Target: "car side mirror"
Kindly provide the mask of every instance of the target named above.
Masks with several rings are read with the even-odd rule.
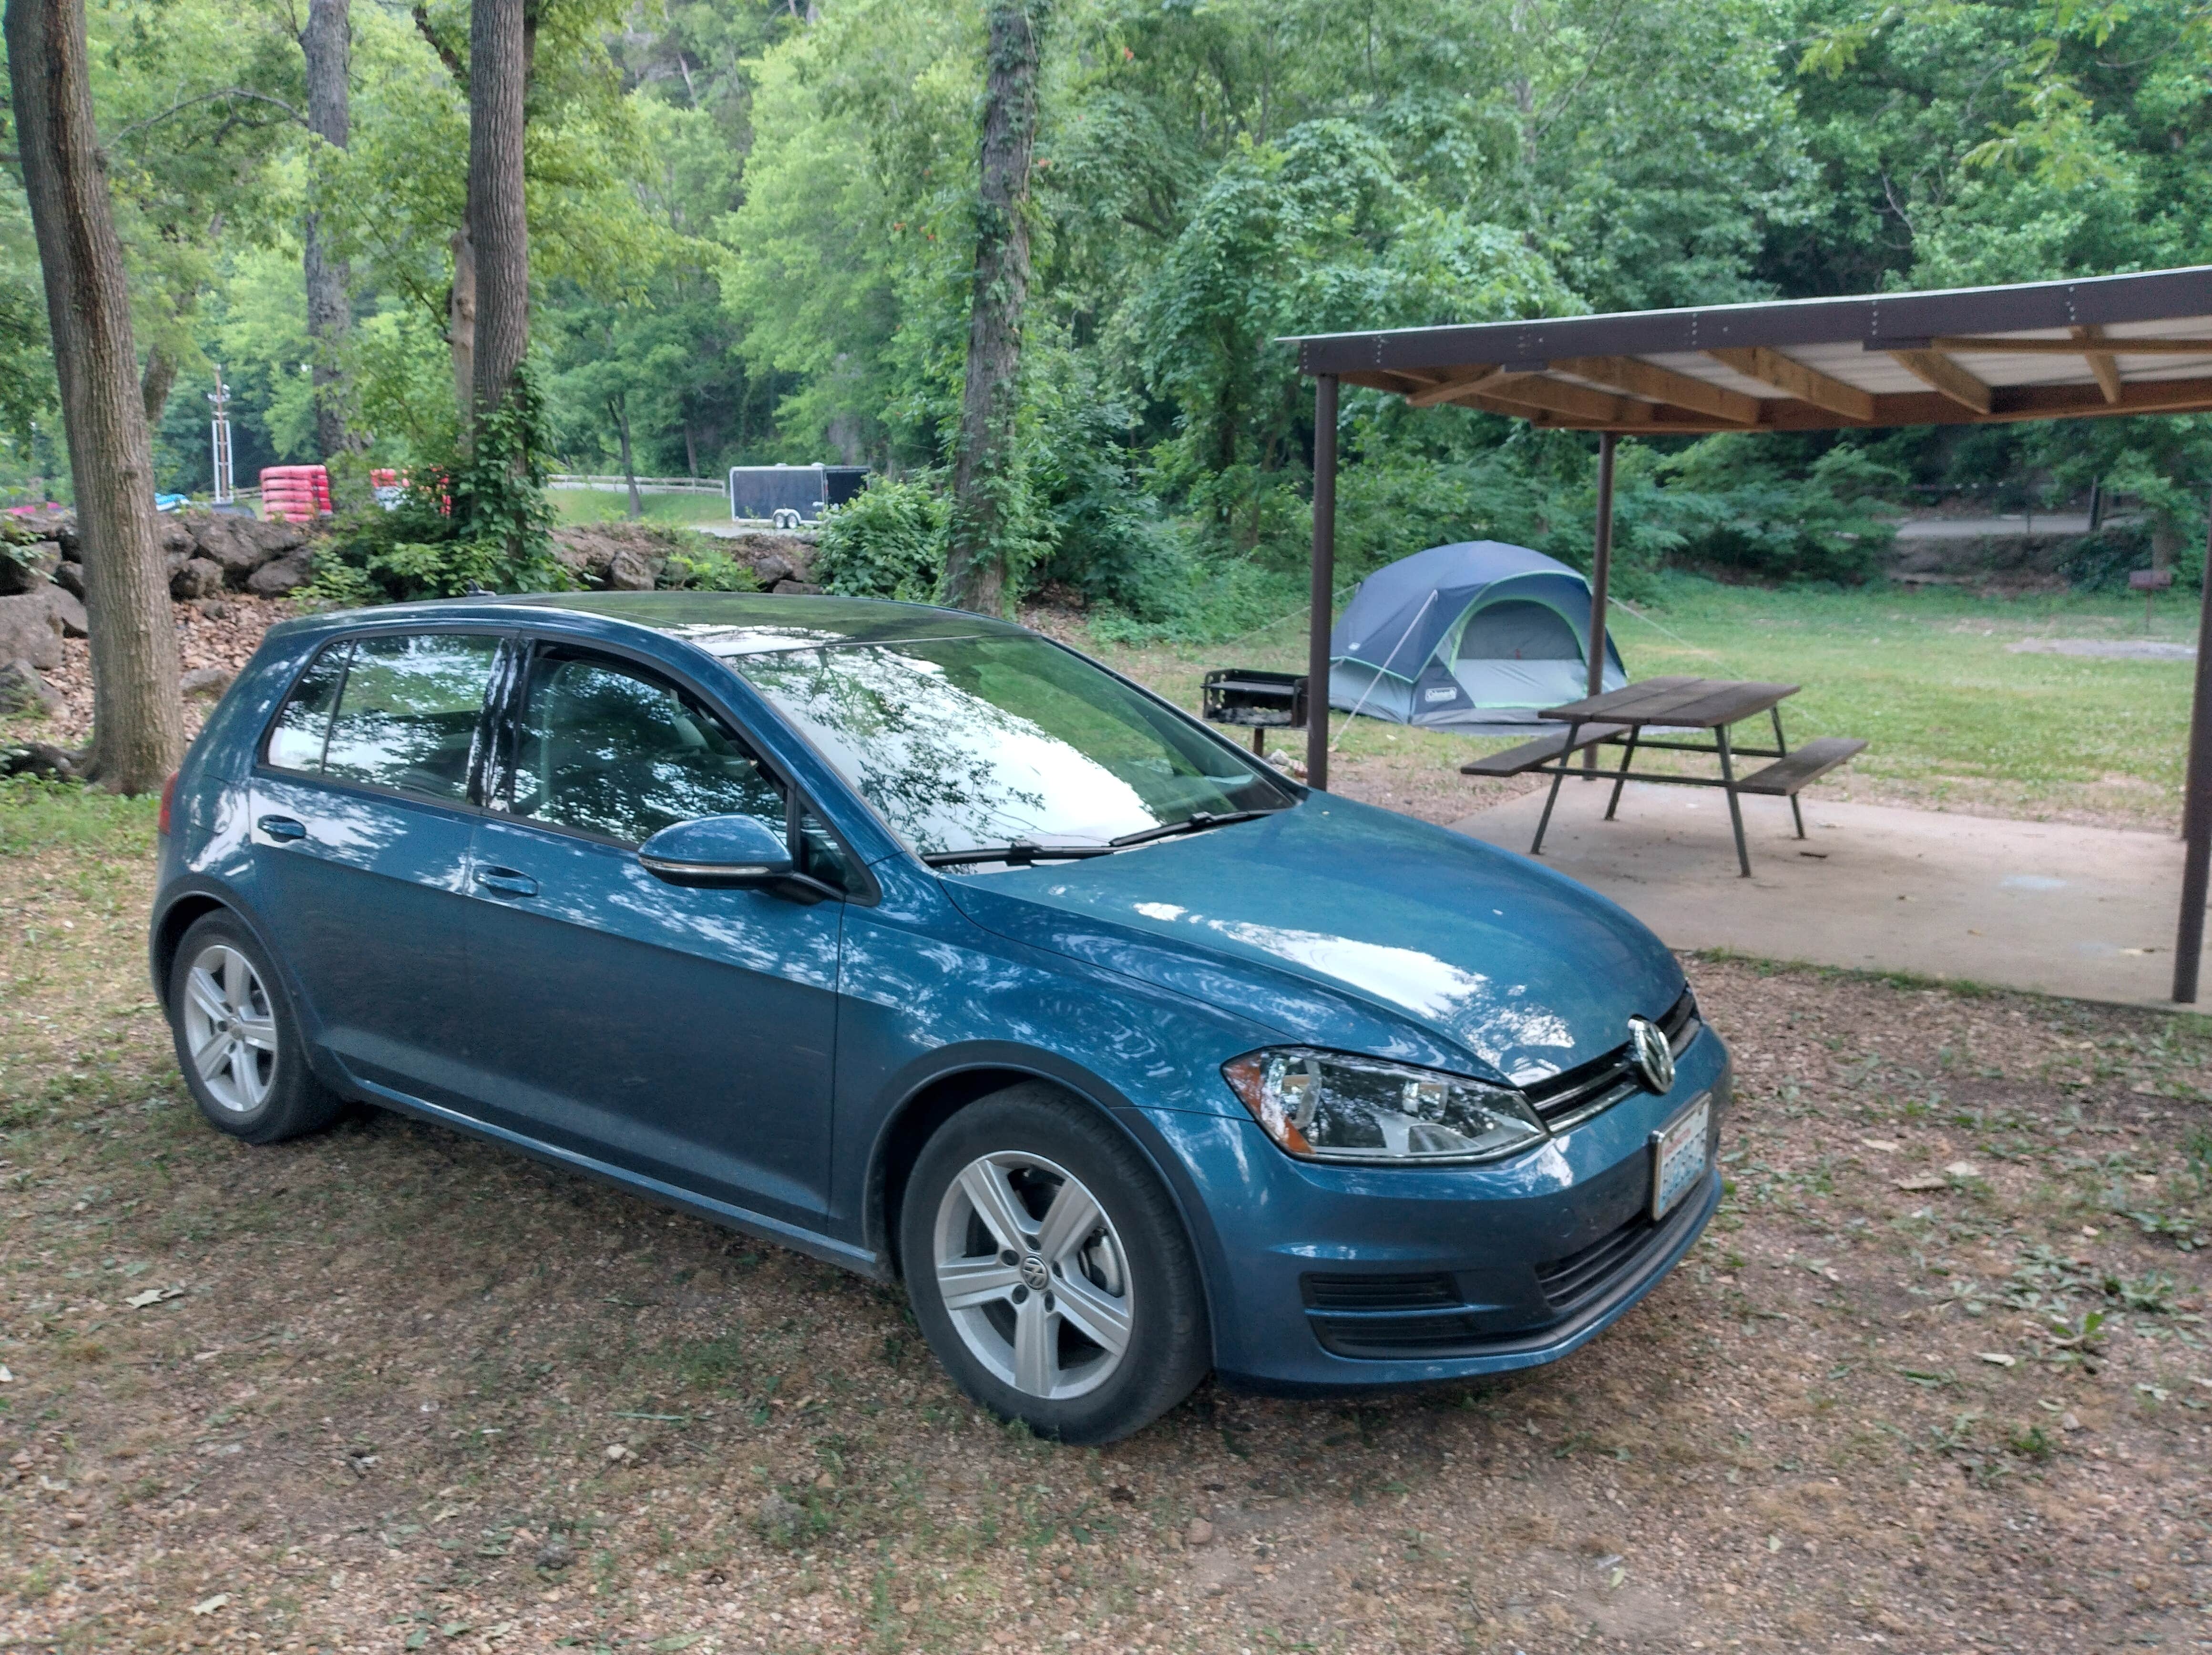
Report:
[[[785,833],[753,816],[726,814],[672,825],[652,836],[637,852],[639,862],[649,872],[670,884],[691,888],[726,888],[762,886],[793,876],[794,866]]]

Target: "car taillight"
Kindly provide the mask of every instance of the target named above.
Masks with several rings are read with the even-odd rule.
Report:
[[[173,803],[179,773],[172,774],[165,783],[161,797],[157,822],[157,834],[164,837],[171,834]]]

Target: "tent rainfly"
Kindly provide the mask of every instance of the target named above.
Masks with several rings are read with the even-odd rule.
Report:
[[[1339,389],[1346,382],[1400,397],[1413,408],[1459,404],[1544,427],[1590,432],[1598,438],[1598,495],[1590,597],[1594,617],[1605,615],[1610,563],[1614,449],[1619,436],[1887,427],[2212,411],[2212,264],[2111,276],[2012,285],[1304,336],[1290,340],[1316,386],[1309,671],[1316,682],[1330,675]],[[2204,581],[2184,804],[2185,858],[2174,966],[2173,1000],[2195,1003],[2212,879],[2212,579]],[[1327,718],[1310,721],[1307,764],[1310,785],[1328,786]]]
[[[1331,706],[1403,724],[1462,729],[1535,722],[1538,710],[1577,699],[1587,692],[1590,591],[1584,578],[1565,564],[1530,549],[1492,540],[1438,546],[1394,562],[1363,580],[1334,631],[1329,688]],[[1627,676],[1608,635],[1601,682],[1607,690],[1624,687]]]

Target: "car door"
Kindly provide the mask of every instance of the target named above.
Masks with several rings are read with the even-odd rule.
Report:
[[[784,824],[793,807],[783,784],[702,699],[653,669],[609,654],[540,644],[512,694],[492,809],[476,826],[471,934],[484,1095],[493,1119],[527,1136],[737,1206],[812,1225],[825,1209],[842,900],[797,900],[763,890],[684,888],[663,882],[641,866],[635,848],[660,828],[706,815],[747,813]],[[842,866],[815,834],[808,865],[836,882]]]
[[[467,867],[489,688],[502,645],[495,634],[439,631],[361,634],[329,645],[302,674],[271,727],[250,785],[252,834],[260,919],[305,995],[325,1044],[358,1078],[447,1105],[466,1096],[465,954]]]

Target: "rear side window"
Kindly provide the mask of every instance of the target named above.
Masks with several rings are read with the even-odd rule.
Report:
[[[351,652],[350,643],[340,643],[324,651],[301,677],[271,729],[264,761],[272,767],[313,773],[320,770],[331,716]]]
[[[304,675],[271,731],[267,761],[271,766],[454,801],[465,800],[484,696],[499,645],[495,638],[447,634],[370,636],[331,650]]]
[[[600,658],[544,655],[533,662],[517,734],[509,809],[514,815],[635,845],[673,823],[723,814],[750,815],[781,827],[786,809],[781,784],[763,768],[720,718],[682,691],[652,675]]]

